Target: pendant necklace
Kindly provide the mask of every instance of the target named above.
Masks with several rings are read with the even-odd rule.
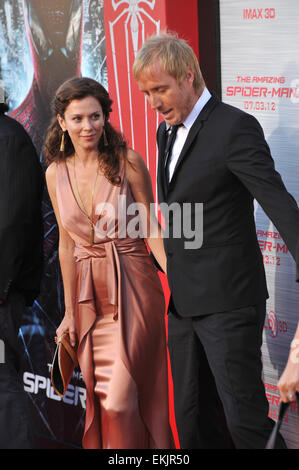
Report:
[[[92,219],[93,206],[94,194],[97,180],[99,171],[99,162],[98,165],[96,175],[92,191],[91,208],[91,215],[89,216],[81,197],[78,187],[75,166],[76,157],[76,153],[75,152],[74,159],[74,178],[78,195],[81,203],[82,207],[78,204],[79,207],[84,214],[87,218],[89,222],[90,226],[90,233],[89,242],[91,247],[94,243],[94,225]]]

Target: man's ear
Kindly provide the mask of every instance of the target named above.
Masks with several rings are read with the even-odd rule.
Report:
[[[190,68],[188,68],[186,74],[185,79],[186,77],[187,82],[189,82],[193,87],[194,77],[194,71]]]

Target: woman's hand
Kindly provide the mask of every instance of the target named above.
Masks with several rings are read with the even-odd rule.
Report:
[[[296,392],[299,392],[299,343],[298,339],[293,341],[290,352],[289,358],[287,364],[283,373],[278,383],[278,388],[281,398],[283,402],[291,402],[296,400]]]
[[[64,333],[68,333],[70,338],[70,342],[73,348],[76,344],[75,319],[74,316],[66,312],[64,317],[62,321],[56,331],[57,338],[59,341],[59,339]]]

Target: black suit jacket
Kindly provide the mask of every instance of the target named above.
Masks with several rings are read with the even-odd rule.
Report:
[[[35,149],[30,138],[24,129],[19,123],[7,116],[0,114],[0,299],[5,300],[10,290],[17,290],[25,296],[26,304],[31,305],[39,292],[42,270],[42,251],[43,237],[41,205],[44,182],[43,172]]]
[[[275,170],[273,161],[261,127],[254,117],[238,109],[219,101],[216,97],[212,96],[192,126],[180,156],[169,187],[165,179],[164,150],[166,141],[165,122],[161,123],[158,129],[157,138],[159,150],[158,189],[159,201],[163,215],[167,214],[162,208],[164,201],[168,204],[177,203],[181,209],[183,203],[203,203],[203,245],[197,249],[186,249],[184,242],[189,241],[184,236],[177,238],[171,235],[174,221],[170,220],[170,236],[164,240],[167,257],[167,273],[173,301],[179,314],[183,316],[193,316],[225,311],[255,304],[268,297],[262,257],[256,235],[253,198],[259,202],[278,230],[298,264],[299,210],[293,197],[287,192],[279,174]],[[191,216],[191,222],[194,226],[194,212]],[[297,281],[299,273],[297,269]]]

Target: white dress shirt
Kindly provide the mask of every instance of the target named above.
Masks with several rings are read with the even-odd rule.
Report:
[[[183,126],[179,127],[177,131],[176,139],[173,146],[171,155],[169,156],[168,173],[168,181],[171,181],[176,165],[183,147],[187,138],[190,129],[201,111],[211,97],[211,94],[206,87],[203,92],[194,106],[191,112],[183,123],[182,122]],[[169,126],[166,127],[169,128]]]

